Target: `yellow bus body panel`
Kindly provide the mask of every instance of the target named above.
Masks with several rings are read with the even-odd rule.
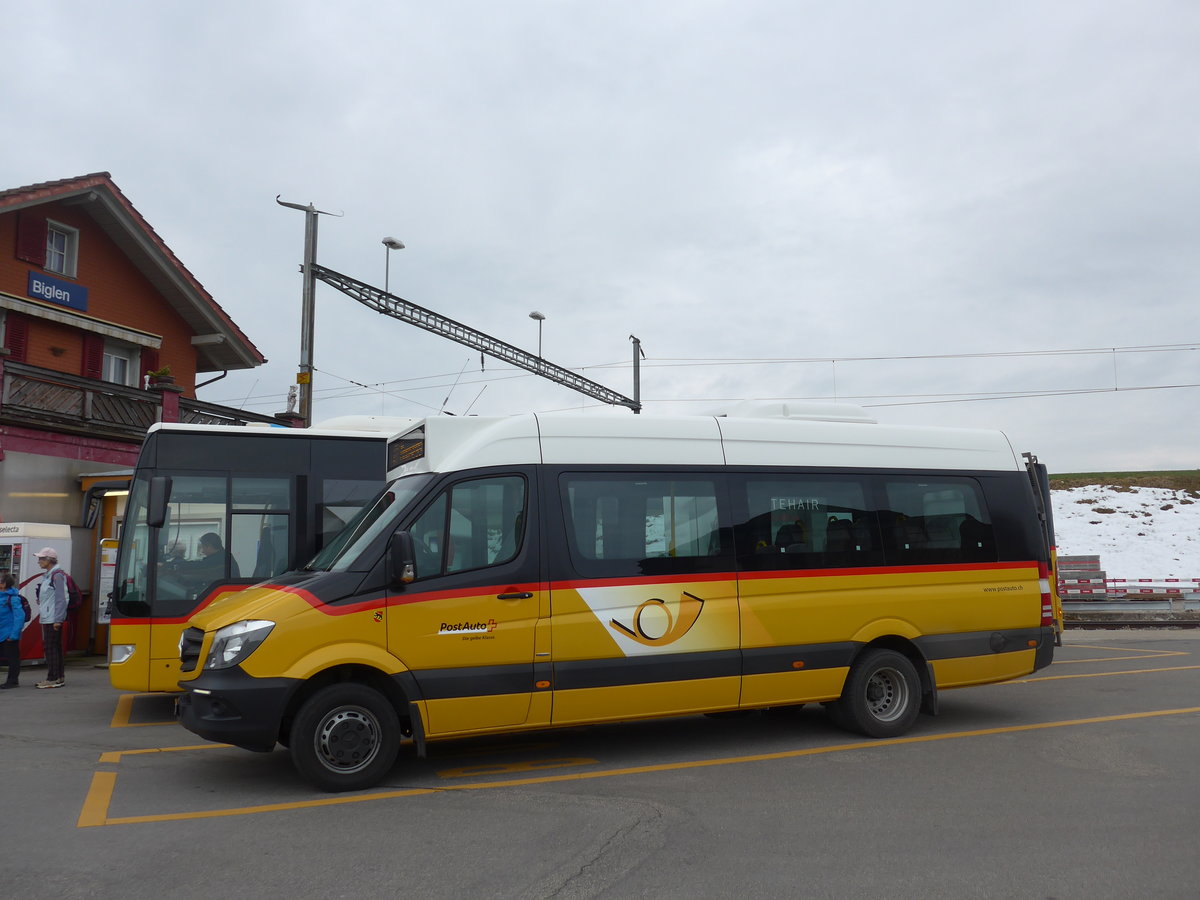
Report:
[[[182,677],[180,667],[180,636],[188,626],[188,621],[145,619],[126,622],[118,620],[110,624],[109,646],[120,644],[133,645],[135,649],[132,655],[126,662],[109,666],[110,685],[119,690],[168,693],[181,691],[178,683]],[[244,593],[243,586],[227,586],[215,592],[198,613],[202,613],[230,597]]]
[[[818,659],[825,647],[847,648],[885,638],[909,640],[964,635],[976,641],[991,631],[1034,629],[1041,623],[1037,567],[927,567],[918,570],[765,574],[761,576],[629,580],[552,586],[516,603],[499,599],[494,592],[382,597],[346,607],[324,606],[299,589],[253,588],[197,614],[191,622],[209,634],[236,621],[261,618],[277,622],[274,632],[241,665],[252,677],[306,680],[337,665],[358,664],[390,676],[409,670],[420,685],[423,678],[487,677],[486,670],[530,666],[530,691],[422,699],[417,702],[425,736],[432,740],[478,734],[832,700],[840,696],[850,666]],[[937,687],[947,688],[1009,680],[1033,671],[1035,650],[1021,647],[1004,652],[932,661]],[[775,649],[796,650],[791,670],[741,675],[741,653]],[[666,675],[677,664],[692,673],[688,678],[637,681],[639,664]],[[573,670],[600,684],[572,688],[568,675]],[[545,666],[545,679],[534,687],[536,665]]]
[[[932,663],[939,689],[991,683],[1009,680],[1029,674],[1033,671],[1035,653],[1033,649],[998,653],[987,656],[937,660]]]
[[[134,646],[134,652],[125,662],[108,666],[110,683],[115,689],[142,692],[178,692],[180,675],[179,638],[186,625],[179,623],[144,620],[126,623],[114,623],[110,628],[109,646],[120,644]]]
[[[110,628],[110,646],[118,644],[131,645],[134,649],[132,654],[123,663],[109,664],[109,674],[111,686],[119,690],[145,692],[156,689],[150,687],[150,663],[151,625],[149,621],[131,623],[113,623]]]
[[[715,697],[738,691],[739,678],[731,677],[695,681],[669,682],[557,691],[554,697],[554,723],[560,724],[617,721],[625,719],[672,715],[685,715],[729,708],[729,704],[717,704],[701,700],[707,688]]]
[[[551,626],[555,666],[594,663],[599,667],[627,659],[631,666],[660,657],[705,659],[739,652],[740,632],[736,580],[728,575],[715,578],[656,579],[589,586],[554,587]],[[553,702],[553,724],[567,724],[733,708],[739,704],[740,677],[715,675],[682,680],[564,689],[556,683]]]
[[[468,733],[491,730],[505,730],[523,725],[527,722],[531,706],[531,696],[527,693],[505,695],[428,700],[425,704],[428,711],[425,719],[427,736],[432,738],[461,733]]]
[[[825,701],[838,699],[849,671],[847,666],[830,668],[744,676],[742,684],[741,706],[755,707]]]
[[[264,678],[280,677],[305,680],[328,668],[344,664],[369,666],[389,675],[404,671],[404,666],[387,650],[385,620],[382,600],[345,609],[330,607],[317,608],[299,592],[262,586],[241,592],[234,602],[215,604],[192,618],[192,623],[211,635],[223,627],[239,621],[261,619],[276,622],[273,633],[240,666],[249,675]],[[180,675],[181,680],[190,680],[199,676],[201,669]],[[202,650],[206,657],[211,648],[207,645]]]

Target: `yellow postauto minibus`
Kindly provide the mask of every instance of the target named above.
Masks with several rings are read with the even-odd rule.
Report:
[[[217,601],[191,617],[181,639],[181,720],[201,737],[260,751],[286,745],[299,772],[324,791],[366,789],[387,776],[408,736],[422,755],[430,742],[502,732],[822,702],[841,726],[874,738],[904,734],[921,712],[936,713],[938,691],[1022,677],[1052,662],[1055,634],[1050,546],[1037,480],[1000,432],[881,425],[854,407],[801,408],[762,404],[718,417],[527,416],[425,419],[389,442],[390,486],[306,567]]]

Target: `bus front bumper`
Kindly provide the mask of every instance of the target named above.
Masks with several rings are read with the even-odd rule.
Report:
[[[179,683],[184,692],[179,700],[180,723],[190,731],[210,741],[230,744],[253,751],[271,751],[278,741],[281,723],[288,699],[297,684],[291,679],[263,679],[255,678],[236,668],[206,673],[193,680]]]

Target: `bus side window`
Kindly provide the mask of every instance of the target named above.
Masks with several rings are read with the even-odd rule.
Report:
[[[231,560],[230,577],[260,580],[282,573],[288,568],[290,523],[292,505],[291,478],[279,476],[234,476],[232,480],[231,507],[231,527],[228,544]]]
[[[928,479],[919,477],[897,476],[886,480],[885,487],[888,509],[882,512],[888,562],[899,565],[950,564],[996,560],[996,550],[992,526],[978,484],[967,478]]]
[[[566,519],[568,546],[575,571],[588,577],[657,575],[720,570],[728,558],[729,534],[720,527],[716,481],[706,477],[645,474],[573,473],[561,476]]]
[[[739,566],[754,571],[853,567],[875,565],[880,562],[873,515],[868,507],[866,485],[856,476],[786,475],[746,475],[741,490],[746,512],[745,520],[735,528]]]
[[[502,476],[461,482],[439,495],[426,511],[419,516],[410,529],[414,542],[418,579],[443,574],[450,574],[502,564],[515,558],[522,545],[524,527],[525,481],[520,476]]]

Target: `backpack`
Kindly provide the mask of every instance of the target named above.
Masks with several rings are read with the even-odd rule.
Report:
[[[24,621],[27,625],[32,620],[32,611],[28,600],[24,596],[19,594],[19,597],[24,614]]]
[[[78,609],[82,604],[82,596],[79,588],[69,573],[64,572],[65,580],[68,595],[67,610],[72,611]]]

